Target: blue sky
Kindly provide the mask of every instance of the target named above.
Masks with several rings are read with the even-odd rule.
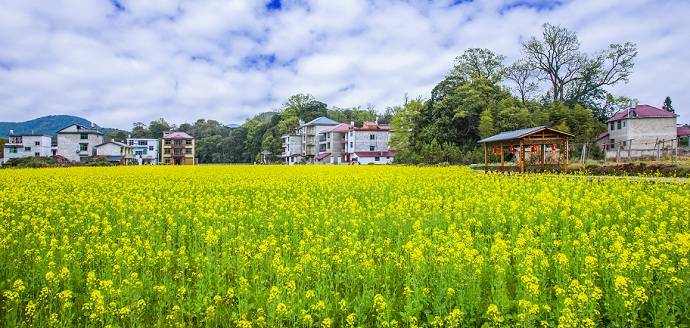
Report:
[[[635,41],[639,49],[635,70],[628,84],[617,86],[609,91],[638,99],[643,103],[659,106],[667,95],[671,96],[681,122],[690,122],[690,79],[686,76],[690,70],[690,28],[684,13],[690,12],[689,0],[580,0],[576,1],[514,0],[465,1],[449,0],[370,1],[294,0],[284,1],[168,0],[55,0],[49,7],[39,1],[3,0],[0,22],[0,121],[20,121],[51,114],[74,114],[107,126],[129,129],[136,120],[146,122],[163,117],[176,124],[206,118],[237,124],[257,113],[278,108],[292,93],[309,93],[332,106],[345,107],[373,105],[378,111],[400,103],[406,93],[411,97],[428,97],[431,89],[452,67],[454,58],[470,47],[485,47],[507,56],[507,64],[520,56],[520,41],[539,33],[543,22],[556,23],[578,32],[583,50],[593,52],[604,48],[611,42]]]

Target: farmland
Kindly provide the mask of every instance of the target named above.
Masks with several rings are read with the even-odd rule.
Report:
[[[690,324],[690,186],[681,181],[658,183],[640,180],[562,178],[533,175],[517,176],[483,175],[462,167],[200,166],[192,167],[134,167],[0,170],[0,326],[219,326],[258,327],[289,326],[322,327],[377,326],[397,327],[514,326],[592,327],[597,326],[673,326]]]

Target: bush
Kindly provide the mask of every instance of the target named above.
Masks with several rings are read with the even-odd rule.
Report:
[[[25,157],[23,158],[14,158],[7,161],[3,166],[4,167],[29,168],[40,168],[57,166],[59,163],[50,157]]]

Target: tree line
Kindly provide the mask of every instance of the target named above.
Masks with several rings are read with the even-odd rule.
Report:
[[[273,160],[278,161],[282,149],[280,136],[298,127],[300,120],[308,121],[322,115],[340,122],[354,121],[358,125],[364,121],[377,119],[382,123],[391,123],[394,132],[391,141],[391,147],[397,150],[396,163],[470,163],[480,161],[482,153],[477,144],[478,140],[499,132],[541,125],[547,125],[576,135],[576,142],[588,142],[605,128],[605,120],[617,111],[636,104],[637,100],[612,94],[607,88],[628,81],[632,73],[637,52],[636,45],[630,42],[614,43],[594,53],[583,52],[576,33],[560,26],[546,23],[543,27],[541,35],[532,37],[522,43],[522,56],[514,62],[506,64],[506,57],[489,49],[471,48],[456,58],[454,65],[444,78],[431,91],[430,98],[404,99],[400,105],[390,107],[380,114],[372,106],[349,108],[332,107],[308,94],[293,95],[277,110],[259,114],[237,127],[228,127],[217,121],[201,119],[195,122],[172,126],[162,119],[145,124],[136,122],[131,133],[133,137],[146,137],[159,138],[165,130],[183,131],[197,137],[197,155],[201,163],[249,163],[257,160],[259,152],[266,149],[273,154]],[[663,106],[673,111],[669,97]],[[121,137],[124,131],[116,131],[113,135]]]

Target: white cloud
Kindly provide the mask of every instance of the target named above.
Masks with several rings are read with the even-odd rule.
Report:
[[[540,33],[541,23],[552,22],[577,31],[584,50],[600,50],[612,42],[630,41],[637,43],[640,52],[629,84],[616,86],[612,91],[658,106],[667,95],[671,95],[682,122],[690,122],[690,82],[684,74],[690,70],[690,51],[686,50],[690,30],[683,14],[690,11],[690,3],[683,0],[589,0],[567,1],[550,9],[542,6],[549,1],[519,1],[507,0],[465,1],[451,7],[453,1],[321,0],[284,0],[282,10],[266,11],[261,1],[200,0],[191,2],[171,0],[121,0],[122,10],[108,0],[60,0],[49,6],[32,1],[7,0],[0,16],[0,121],[19,121],[50,114],[73,114],[85,117],[105,126],[129,128],[132,122],[165,118],[176,124],[207,118],[235,124],[259,112],[275,109],[295,92],[309,93],[332,106],[346,107],[371,104],[380,110],[400,103],[404,95],[426,97],[452,66],[454,58],[470,47],[486,47],[503,54],[511,61],[520,56],[520,41]]]

